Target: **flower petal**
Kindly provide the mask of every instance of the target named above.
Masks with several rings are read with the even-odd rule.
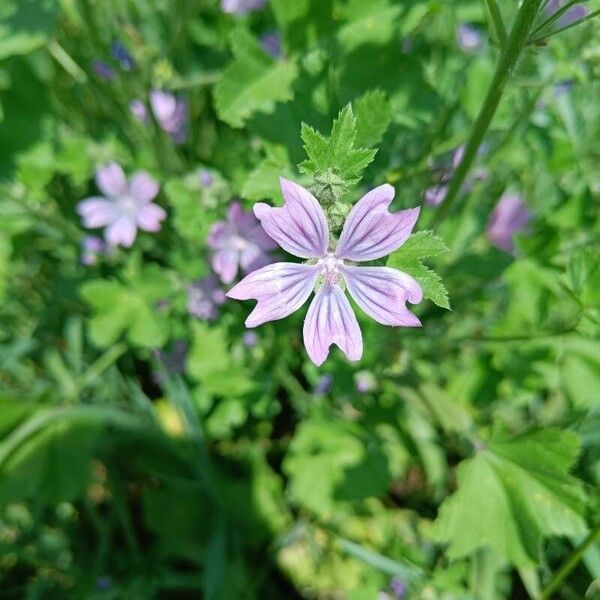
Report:
[[[420,208],[404,210],[391,214],[387,209],[393,199],[395,191],[391,185],[385,184],[367,193],[353,208],[346,221],[335,253],[337,257],[355,261],[365,261],[377,259],[389,254],[402,245],[410,235],[419,215]]]
[[[153,200],[159,192],[160,187],[157,181],[155,181],[146,171],[137,171],[132,177],[129,186],[129,193],[132,198],[142,203],[147,203]]]
[[[304,343],[310,359],[319,367],[328,356],[330,344],[336,344],[345,354],[350,361],[359,361],[363,351],[362,334],[355,315],[345,294],[339,286],[324,284],[317,293],[309,307],[303,329]]]
[[[240,265],[245,273],[250,273],[259,269],[271,263],[275,262],[271,256],[265,252],[258,246],[254,244],[248,244],[240,253]]]
[[[113,202],[101,197],[90,197],[78,203],[76,209],[77,213],[82,217],[83,223],[86,228],[104,227],[117,219],[119,214],[116,206]]]
[[[130,247],[133,243],[135,239],[137,230],[135,222],[131,216],[123,215],[105,229],[105,236],[107,243],[111,246],[117,246]]]
[[[161,227],[161,221],[165,219],[167,215],[164,209],[156,204],[151,203],[142,206],[138,209],[137,216],[138,227],[144,231],[153,232],[159,231]]]
[[[280,178],[280,184],[285,202],[282,208],[274,208],[262,203],[257,203],[254,207],[254,213],[261,222],[266,233],[284,249],[293,255],[304,258],[317,258],[324,257],[327,251],[329,236],[328,226],[324,212],[314,196],[301,186],[284,178]]]
[[[224,248],[216,251],[213,255],[211,261],[212,269],[220,276],[222,283],[230,284],[234,279],[237,273],[239,260],[239,250]]]
[[[104,195],[110,198],[126,195],[128,190],[127,181],[124,173],[121,167],[116,162],[111,162],[103,167],[97,169],[95,178],[97,186]]]
[[[156,118],[162,126],[162,123],[172,118],[176,110],[177,104],[176,98],[173,94],[160,90],[152,90],[149,95],[150,104],[153,112]]]
[[[406,301],[416,304],[422,300],[423,296],[421,287],[413,277],[398,270],[388,267],[367,267],[343,265],[339,270],[343,274],[349,292],[354,300],[363,311],[379,323],[390,326],[417,327],[421,326],[420,320],[406,308]]]
[[[262,268],[253,272],[247,276],[227,293],[228,297],[240,300],[255,299],[259,301],[245,322],[248,327],[255,327],[263,323],[283,318],[291,314],[304,304],[313,290],[318,271],[316,265],[311,265],[280,262]]]

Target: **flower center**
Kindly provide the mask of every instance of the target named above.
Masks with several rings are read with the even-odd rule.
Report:
[[[119,206],[122,212],[127,215],[134,216],[137,212],[138,206],[136,201],[132,198],[128,196],[122,196],[119,200]]]
[[[344,262],[336,258],[331,254],[324,258],[319,260],[317,264],[320,268],[320,274],[323,278],[325,283],[332,286],[338,284],[342,276],[339,271],[339,266]]]

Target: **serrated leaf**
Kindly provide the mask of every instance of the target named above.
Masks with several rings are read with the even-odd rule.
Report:
[[[381,90],[372,90],[363,95],[355,104],[357,123],[357,131],[356,144],[360,146],[371,147],[375,146],[381,141],[389,126],[392,117],[391,106],[385,93]]]
[[[339,114],[338,118],[334,120],[330,136],[326,137],[307,125],[303,123],[301,133],[304,146],[308,158],[298,166],[302,172],[309,173],[316,177],[329,172],[334,173],[342,180],[339,186],[351,185],[358,181],[362,172],[372,161],[377,151],[371,149],[356,147],[357,123],[351,106],[347,105]]]
[[[434,528],[434,538],[443,543],[449,543],[447,554],[450,559],[463,557],[482,547],[491,547],[515,565],[531,565],[537,562],[540,539],[552,535],[583,535],[586,531],[586,525],[582,515],[585,497],[580,482],[568,473],[579,452],[579,438],[574,432],[549,429],[523,435],[511,440],[499,439],[493,440],[473,457],[462,462],[458,468],[458,490],[442,503]]]
[[[242,127],[248,118],[257,112],[270,113],[274,111],[276,102],[285,102],[293,99],[292,85],[298,74],[296,64],[292,61],[277,61],[268,56],[249,32],[239,28],[230,36],[234,60],[225,71],[214,89],[215,106],[220,118],[233,127]]]
[[[448,251],[443,239],[435,235],[430,231],[422,231],[410,236],[403,246],[395,252],[388,258],[387,265],[407,273],[418,280],[423,290],[423,296],[442,308],[450,309],[448,293],[439,275],[422,263],[425,258],[435,257]]]

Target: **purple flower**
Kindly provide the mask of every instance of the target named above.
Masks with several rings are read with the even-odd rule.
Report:
[[[465,52],[469,52],[479,49],[482,43],[482,36],[478,29],[468,24],[462,24],[457,29],[457,40],[460,48]]]
[[[273,58],[277,59],[282,56],[282,42],[280,34],[276,31],[271,31],[261,36],[260,41],[261,46],[265,51],[268,54]]]
[[[588,8],[581,4],[576,4],[567,10],[558,20],[558,28],[566,27],[588,16],[589,12]],[[546,13],[550,16],[557,12],[561,7],[565,5],[565,0],[550,0],[546,6]]]
[[[111,48],[111,53],[112,57],[116,60],[124,71],[128,71],[132,70],[135,66],[135,61],[125,47],[120,41],[113,41]]]
[[[137,171],[128,182],[122,169],[118,164],[112,162],[96,171],[96,183],[103,196],[89,197],[78,203],[76,210],[81,217],[86,228],[104,227],[105,239],[110,246],[119,246],[130,247],[134,242],[138,228],[144,231],[156,232],[161,229],[161,221],[167,217],[164,209],[152,202],[159,190],[159,184],[145,171]]]
[[[217,306],[223,304],[226,300],[224,291],[221,289],[218,278],[214,275],[210,275],[191,284],[188,289],[187,306],[188,311],[191,315],[204,320],[213,320],[217,318],[218,314]]]
[[[129,106],[131,113],[141,122],[146,125],[149,123],[148,112],[146,106],[142,101],[138,99],[134,99]]]
[[[531,218],[531,214],[527,208],[521,196],[514,194],[505,193],[500,199],[490,218],[487,228],[487,235],[492,244],[504,251],[508,253],[513,252],[514,248],[513,236],[525,229]]]
[[[561,96],[570,92],[574,85],[574,80],[565,80],[554,85],[554,92],[555,98],[559,98]]]
[[[402,578],[398,576],[394,576],[391,580],[389,586],[396,599],[401,600],[405,595],[407,591],[407,586],[405,582]]]
[[[357,390],[361,393],[367,393],[375,390],[376,386],[376,381],[374,375],[369,371],[359,371],[355,376],[355,385]]]
[[[244,211],[239,202],[233,202],[229,208],[227,220],[214,223],[210,231],[207,241],[208,246],[213,250],[211,262],[213,270],[219,275],[223,283],[230,284],[234,279],[240,266],[245,273],[250,273],[274,262],[267,252],[277,248],[277,243],[266,234],[260,223],[252,213]]]
[[[99,60],[97,60],[92,63],[92,69],[96,75],[102,79],[107,80],[112,80],[115,75],[114,69],[104,62]]]
[[[262,9],[265,4],[265,0],[221,0],[221,10],[226,13],[234,14],[242,16],[254,11]]]
[[[282,262],[267,266],[250,274],[228,292],[229,297],[240,300],[255,299],[259,302],[246,320],[247,327],[255,327],[265,322],[284,318],[302,306],[316,288],[316,294],[308,309],[303,331],[304,343],[310,358],[316,365],[321,365],[328,356],[330,344],[336,344],[352,362],[360,360],[363,350],[362,334],[353,310],[345,294],[345,288],[363,311],[383,325],[416,327],[422,324],[406,307],[405,302],[417,303],[422,300],[422,289],[413,277],[389,267],[359,266],[350,263],[376,260],[396,250],[408,239],[420,212],[419,207],[390,214],[387,209],[394,196],[394,188],[388,184],[380,186],[366,194],[353,208],[347,218],[336,248],[330,247],[330,233],[325,214],[314,196],[300,185],[280,177],[281,188],[285,202],[282,208],[274,208],[259,202],[254,207],[254,212],[267,234],[289,253],[309,261],[302,264]]]
[[[327,393],[330,389],[332,385],[333,381],[333,375],[329,373],[325,373],[327,374],[322,375],[314,388],[314,394],[318,395],[322,395]]]
[[[153,113],[160,126],[165,132],[169,134],[176,143],[184,143],[187,137],[188,109],[187,101],[182,99],[177,99],[175,95],[161,90],[152,90],[149,95],[150,104]]]
[[[214,176],[206,169],[200,169],[198,172],[198,177],[201,185],[206,188],[210,188],[214,183]]]
[[[94,265],[97,263],[99,255],[105,252],[107,248],[105,242],[100,238],[96,236],[85,236],[81,243],[81,256],[80,260],[83,265],[88,266]]]
[[[244,333],[243,340],[243,344],[248,348],[252,348],[256,346],[258,342],[258,335],[253,331],[248,331]]]

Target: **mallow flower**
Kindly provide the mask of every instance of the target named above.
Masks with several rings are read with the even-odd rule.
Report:
[[[186,99],[181,99],[170,93],[162,90],[152,90],[149,95],[150,106],[155,117],[161,128],[170,135],[175,143],[184,143],[187,137],[188,111],[188,105]]]
[[[513,238],[515,234],[524,231],[531,218],[531,214],[527,208],[521,196],[516,194],[506,193],[499,200],[490,218],[487,228],[487,235],[492,244],[502,250],[508,253],[512,253],[514,249],[514,243]]]
[[[119,246],[130,247],[134,242],[138,229],[149,232],[158,232],[161,227],[161,221],[166,218],[165,210],[152,202],[159,190],[159,185],[146,171],[137,171],[128,181],[121,167],[114,161],[96,170],[96,184],[103,195],[86,198],[77,204],[76,209],[86,228],[105,228],[104,233],[108,246]]]
[[[252,328],[267,322],[284,318],[300,308],[315,289],[315,295],[308,309],[303,329],[304,344],[311,361],[320,366],[327,358],[331,344],[337,345],[351,361],[361,360],[363,349],[362,334],[355,315],[345,292],[346,288],[359,307],[369,316],[384,325],[416,327],[421,325],[420,320],[407,309],[406,302],[419,303],[423,296],[421,287],[413,277],[395,269],[381,266],[359,266],[353,263],[377,260],[396,250],[408,239],[421,211],[417,208],[391,213],[387,210],[394,196],[394,188],[387,183],[367,193],[350,211],[338,242],[332,243],[325,213],[314,196],[301,186],[281,177],[280,182],[284,200],[283,208],[275,208],[261,202],[254,205],[254,212],[267,234],[289,253],[307,260],[303,263],[279,262],[252,272],[226,294],[231,298],[242,300],[255,299],[259,302],[246,320],[246,326]]]
[[[457,41],[462,51],[469,52],[474,51],[480,48],[482,44],[482,36],[478,29],[469,24],[461,24],[457,29]]]
[[[254,11],[262,9],[265,5],[265,0],[221,0],[221,10],[226,13],[234,14],[242,16]]]
[[[558,27],[566,27],[586,17],[589,13],[589,9],[582,4],[576,4],[571,7],[558,19]],[[554,14],[566,4],[566,0],[549,0],[546,6],[546,11],[549,16]]]
[[[218,278],[213,274],[193,282],[188,288],[187,299],[187,307],[189,314],[203,320],[215,320],[218,316],[218,306],[224,303],[226,299],[224,291],[221,289]]]
[[[230,206],[226,220],[214,223],[209,233],[207,244],[213,251],[211,259],[211,264],[214,272],[218,274],[223,283],[229,284],[234,280],[240,266],[245,273],[250,273],[273,262],[268,252],[277,248],[277,243],[266,234],[257,218],[250,212],[245,212],[239,202],[233,202]]]

